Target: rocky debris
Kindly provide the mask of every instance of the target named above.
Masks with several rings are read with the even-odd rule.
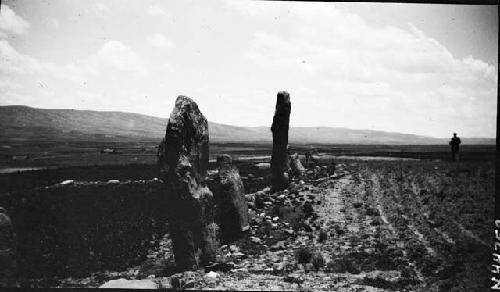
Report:
[[[295,273],[293,273],[288,275],[284,278],[285,283],[286,282],[298,284],[302,284],[305,280],[304,278],[301,274]]]
[[[203,264],[215,260],[216,242],[216,226],[214,222],[214,199],[212,193],[204,184],[207,173],[209,148],[208,122],[199,109],[197,104],[189,98],[184,96],[179,96],[176,100],[175,105],[167,124],[165,137],[159,146],[158,157],[161,177],[166,187],[167,214],[169,223],[169,229],[172,240],[176,264],[179,269],[184,270],[198,268]]]
[[[215,271],[219,271],[226,272],[230,271],[235,268],[235,267],[234,263],[228,262],[222,262],[220,263],[216,263],[206,266],[205,267],[205,272]]]
[[[219,276],[219,274],[213,271],[208,272],[207,275],[206,273],[204,277],[209,280],[216,280]]]
[[[277,97],[276,106],[271,129],[273,137],[273,146],[271,162],[271,173],[272,177],[271,181],[272,185],[272,192],[275,192],[283,190],[287,188],[289,183],[288,170],[288,154],[287,152],[288,140],[289,122],[291,107],[289,92],[279,91]]]
[[[190,271],[186,271],[186,272],[174,274],[175,275],[170,276],[170,284],[172,288],[177,289],[185,289],[194,288],[196,284],[199,280],[199,275],[195,272]]]
[[[74,183],[74,180],[65,180],[61,182],[60,185],[65,185],[69,184]]]
[[[254,236],[251,236],[250,239],[253,243],[257,244],[261,244],[262,242],[263,241],[259,238]]]
[[[122,279],[112,280],[109,281],[99,287],[100,288],[124,289],[157,289],[159,288],[157,283],[155,283],[152,279],[132,280]]]
[[[366,215],[369,216],[380,216],[380,212],[377,208],[371,207],[366,207]]]
[[[325,260],[321,253],[317,252],[312,256],[311,262],[315,270],[315,271],[319,271],[320,269],[324,267],[325,263]]]
[[[305,174],[306,170],[300,161],[298,153],[295,153],[289,157],[290,160],[291,176],[300,177],[301,177]]]
[[[165,258],[165,255],[152,254],[154,255],[148,255],[148,259],[140,265],[139,269],[131,271],[130,275],[135,277],[136,275],[140,278],[151,277],[155,277],[166,276],[174,273],[175,269],[175,265],[172,258]]]
[[[309,248],[305,247],[301,247],[295,252],[295,256],[298,263],[303,264],[309,263],[312,259],[313,255],[312,251]]]
[[[245,191],[238,169],[232,163],[232,158],[228,155],[222,155],[217,158],[218,169],[219,168],[216,188],[214,191],[217,209],[217,213],[216,217],[221,229],[221,234],[222,242],[226,243],[241,238],[249,226],[248,213],[248,207],[246,199],[244,195]]]
[[[16,237],[11,220],[6,211],[3,207],[0,207],[0,288],[9,288],[15,287],[16,283],[15,282],[17,266],[16,261]]]

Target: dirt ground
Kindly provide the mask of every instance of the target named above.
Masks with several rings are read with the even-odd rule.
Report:
[[[147,260],[141,265],[122,272],[105,271],[84,279],[66,279],[59,282],[58,287],[97,287],[112,279],[146,279],[160,288],[235,290],[361,291],[486,291],[489,283],[489,257],[491,253],[491,224],[494,212],[494,165],[488,162],[474,163],[459,163],[428,161],[357,161],[347,160],[337,164],[334,175],[309,172],[308,176],[294,181],[289,190],[271,194],[268,188],[246,195],[250,207],[251,229],[242,240],[219,247],[217,263],[203,270],[173,274],[173,258],[170,241],[167,234],[156,250],[151,250]]]

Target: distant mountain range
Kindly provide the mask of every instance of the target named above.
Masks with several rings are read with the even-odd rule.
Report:
[[[164,136],[167,119],[133,113],[64,109],[41,109],[24,106],[0,106],[0,140],[20,141],[27,140],[93,140],[97,139],[114,140],[160,139]],[[449,138],[437,138],[408,134],[390,132],[366,130],[359,130],[337,127],[290,127],[289,140],[292,143],[317,144],[365,144],[418,145],[447,144]],[[272,142],[270,127],[241,127],[209,122],[210,142]],[[464,144],[495,144],[495,138],[461,138]]]

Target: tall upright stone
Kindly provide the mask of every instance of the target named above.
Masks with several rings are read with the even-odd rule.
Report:
[[[248,208],[247,202],[244,196],[245,192],[243,184],[238,170],[232,162],[231,156],[227,155],[221,155],[217,157],[218,171],[218,186],[214,193],[216,199],[218,223],[220,224],[222,241],[226,243],[239,239],[249,227]]]
[[[215,260],[216,244],[216,227],[214,221],[214,198],[211,191],[204,184],[207,173],[209,152],[209,141],[208,122],[199,109],[197,104],[191,99],[185,96],[178,96],[167,124],[165,137],[159,145],[158,160],[160,168],[160,174],[166,185],[166,203],[170,234],[172,239],[174,255],[177,268],[181,270],[197,269],[203,265]]]
[[[287,151],[288,139],[289,121],[291,106],[289,93],[284,91],[278,92],[276,106],[271,129],[273,137],[273,146],[271,162],[271,171],[272,179],[271,177],[272,191],[275,192],[286,189],[289,185],[288,170],[288,155]]]
[[[15,280],[17,267],[16,260],[16,237],[11,220],[6,211],[3,207],[0,207],[0,288],[11,288],[15,287],[16,279]]]

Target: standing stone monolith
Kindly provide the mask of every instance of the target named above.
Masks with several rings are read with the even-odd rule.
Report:
[[[235,165],[233,165],[231,156],[227,155],[221,155],[217,157],[218,171],[218,185],[217,189],[214,193],[216,201],[218,222],[220,222],[222,242],[227,243],[241,238],[245,231],[249,229],[248,207],[247,202],[244,196],[245,192],[243,184],[238,170]]]
[[[199,109],[197,104],[187,96],[178,96],[167,124],[165,137],[159,145],[158,160],[161,176],[166,186],[166,196],[167,216],[177,269],[184,270],[196,269],[215,260],[215,252],[217,247],[216,238],[216,226],[214,222],[214,198],[212,193],[204,184],[207,173],[209,152],[209,141],[208,122]]]
[[[17,266],[16,263],[16,236],[12,224],[11,220],[6,211],[3,207],[0,207],[0,288],[11,288],[15,287],[16,278],[15,280]]]
[[[278,92],[276,106],[271,129],[273,137],[273,146],[271,162],[271,182],[272,186],[271,188],[272,192],[275,192],[283,190],[287,188],[289,184],[289,180],[287,171],[288,165],[288,155],[287,151],[288,139],[289,121],[291,106],[289,93],[284,91]]]
[[[298,153],[294,153],[293,155],[290,155],[290,161],[291,175],[293,176],[302,177],[306,171],[301,162],[299,158],[299,157]]]

